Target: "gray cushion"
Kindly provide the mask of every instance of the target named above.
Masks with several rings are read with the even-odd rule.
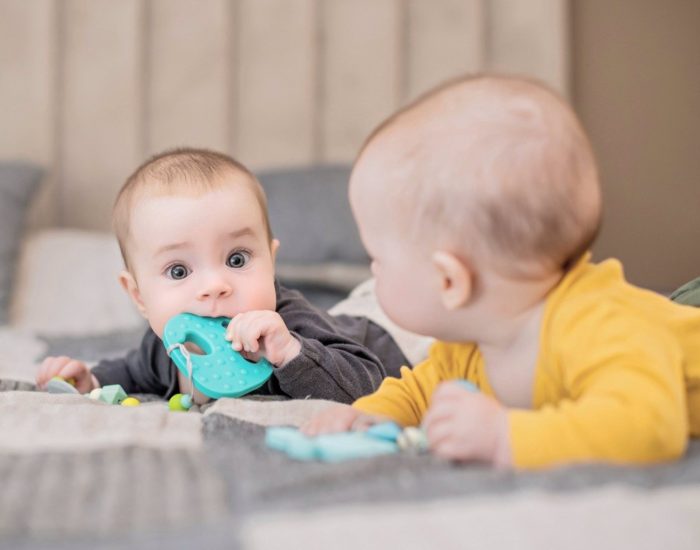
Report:
[[[678,288],[670,295],[670,299],[679,303],[686,305],[691,305],[696,307],[700,307],[700,277],[698,277]]]
[[[368,258],[360,240],[350,209],[347,194],[350,167],[346,165],[322,165],[311,167],[261,172],[257,174],[268,196],[270,218],[273,232],[281,242],[277,261],[284,263],[303,264],[341,263],[368,264]]]
[[[38,166],[19,162],[1,162],[0,167],[0,324],[8,323],[8,311],[17,257],[22,237],[27,208],[34,193],[38,188],[43,172]]]
[[[347,165],[319,165],[309,167],[272,170],[257,173],[268,197],[270,221],[274,235],[281,243],[277,258],[276,274],[284,285],[301,291],[311,303],[324,310],[346,296],[348,292],[370,276],[368,257],[361,242],[348,202],[347,189],[351,167]]]

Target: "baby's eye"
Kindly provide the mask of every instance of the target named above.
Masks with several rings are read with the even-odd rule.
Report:
[[[189,275],[189,271],[187,267],[181,264],[175,264],[167,269],[167,276],[174,280],[180,280],[185,278]]]
[[[228,257],[226,262],[229,267],[234,268],[241,268],[245,266],[248,262],[251,256],[246,252],[238,251],[234,252]]]

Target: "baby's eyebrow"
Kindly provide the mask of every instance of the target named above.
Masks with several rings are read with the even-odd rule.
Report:
[[[238,230],[229,233],[229,237],[234,238],[239,238],[243,236],[247,236],[249,235],[254,237],[255,233],[251,227],[245,227]]]
[[[188,247],[191,244],[187,242],[180,242],[178,243],[174,243],[163,246],[157,249],[154,256],[158,256],[168,251],[180,249]]]

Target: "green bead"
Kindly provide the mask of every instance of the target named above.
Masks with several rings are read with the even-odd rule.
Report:
[[[186,411],[187,409],[183,407],[182,403],[182,399],[183,395],[178,393],[172,396],[169,400],[168,404],[171,411]]]
[[[99,399],[104,402],[111,404],[118,404],[126,398],[127,394],[119,384],[115,384],[102,387]]]

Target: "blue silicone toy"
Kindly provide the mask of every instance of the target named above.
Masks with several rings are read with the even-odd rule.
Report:
[[[174,363],[185,376],[189,377],[187,359],[178,344],[183,345],[187,342],[192,342],[202,349],[204,355],[190,353],[193,383],[195,388],[210,398],[237,397],[244,395],[263,385],[272,375],[272,366],[267,360],[262,359],[256,363],[247,360],[230,346],[230,342],[225,340],[225,333],[230,319],[225,317],[211,318],[197,316],[189,313],[182,313],[170,319],[164,328],[163,341]]]
[[[343,432],[309,437],[301,433],[298,429],[290,427],[268,427],[266,433],[265,443],[268,447],[282,452],[291,458],[303,461],[311,461],[316,460],[333,463],[362,458],[369,458],[382,455],[397,453],[399,448],[396,442],[381,435],[375,436],[365,432]],[[388,427],[387,432],[394,431],[392,427]]]

